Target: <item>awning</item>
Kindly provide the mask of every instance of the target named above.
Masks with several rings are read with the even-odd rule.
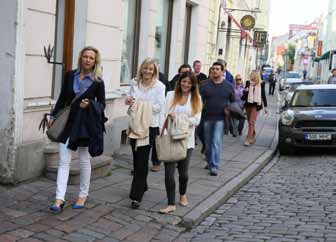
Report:
[[[254,42],[253,41],[253,39],[247,31],[243,29],[241,25],[240,26],[240,22],[236,19],[234,17],[231,13],[232,12],[226,12],[228,15],[236,25],[237,25],[241,32],[241,39],[245,39],[247,37],[250,43]]]
[[[330,55],[330,51],[328,51],[324,53],[320,58],[320,60],[324,60],[329,59]]]

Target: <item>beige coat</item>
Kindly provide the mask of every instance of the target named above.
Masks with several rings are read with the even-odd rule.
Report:
[[[148,145],[149,143],[149,129],[151,125],[152,121],[152,106],[150,102],[146,101],[137,100],[132,106],[130,106],[128,110],[129,122],[128,137],[132,139],[136,139],[137,140],[136,145],[136,147]]]

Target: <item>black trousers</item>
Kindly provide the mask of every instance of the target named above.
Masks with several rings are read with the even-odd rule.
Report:
[[[159,132],[159,127],[150,128],[150,138],[149,136],[150,143],[149,145],[138,147],[135,151],[136,139],[130,139],[133,157],[133,167],[134,171],[130,194],[130,199],[135,200],[141,202],[144,193],[148,188],[147,182],[148,170],[149,155],[150,153],[151,147],[155,147],[155,143],[151,142],[156,139],[155,138]]]
[[[160,165],[161,163],[158,159],[156,150],[155,139],[160,133],[160,131],[159,127],[150,127],[150,132],[152,135],[150,137],[150,142],[152,150],[151,156],[152,164],[155,165]]]
[[[276,83],[274,82],[270,82],[269,85],[269,95],[274,95],[275,87]]]
[[[176,168],[177,167],[179,174],[179,191],[180,195],[182,195],[186,194],[187,187],[188,181],[188,170],[190,159],[192,152],[193,148],[192,150],[191,148],[187,150],[187,155],[186,159],[176,162],[174,162],[164,163],[165,167],[165,183],[168,201],[168,205],[175,205],[175,178],[174,176]]]

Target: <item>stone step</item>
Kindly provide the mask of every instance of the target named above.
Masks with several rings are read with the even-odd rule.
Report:
[[[91,176],[91,180],[93,180],[99,178],[104,177],[110,174],[112,166],[112,158],[107,156],[101,156],[97,157],[91,158],[91,170],[92,168]],[[71,161],[70,167],[70,171],[68,184],[79,184],[80,180],[80,163],[78,159],[76,159]],[[57,170],[58,166],[56,165],[52,165],[54,166],[47,166],[46,169],[45,175],[47,178],[52,180],[56,180],[57,176]]]
[[[45,147],[44,152],[45,156],[46,166],[45,176],[49,179],[56,180],[57,176],[57,172],[59,156],[58,145],[53,143]],[[91,180],[107,176],[111,171],[113,158],[111,157],[102,155],[102,156],[95,157],[91,158],[91,165],[92,171],[91,176]],[[80,178],[80,164],[78,154],[78,152],[72,152],[72,160],[70,166],[70,171],[68,184],[79,184]]]

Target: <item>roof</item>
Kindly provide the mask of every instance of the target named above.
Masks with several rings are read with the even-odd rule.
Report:
[[[336,84],[315,84],[311,85],[304,85],[300,86],[295,90],[307,90],[320,89],[318,90],[327,89],[336,89]]]

